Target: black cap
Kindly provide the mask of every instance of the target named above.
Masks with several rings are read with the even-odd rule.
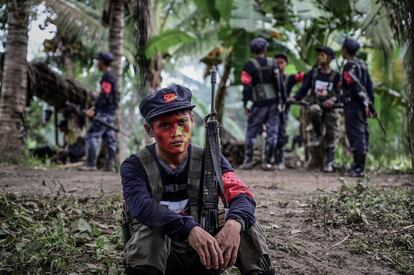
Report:
[[[277,58],[281,58],[285,60],[287,64],[289,61],[288,60],[288,56],[284,53],[279,53],[275,55],[276,60]]]
[[[251,40],[250,45],[251,52],[256,53],[260,53],[264,51],[268,46],[269,45],[267,41],[264,38],[258,37]]]
[[[319,52],[323,52],[327,54],[331,59],[334,59],[335,57],[335,53],[332,48],[331,48],[327,46],[322,46],[315,49],[317,50],[315,51]]]
[[[343,43],[342,47],[346,49],[349,53],[350,54],[354,55],[359,50],[360,46],[360,44],[354,39],[350,38],[346,38]]]
[[[95,58],[98,60],[101,60],[108,64],[110,64],[113,60],[113,55],[109,52],[101,52],[97,54]]]
[[[181,110],[192,109],[196,106],[191,104],[192,93],[189,89],[179,85],[174,85],[161,89],[150,95],[145,97],[142,101],[139,107],[141,114],[148,123],[154,118],[159,115],[171,112]]]

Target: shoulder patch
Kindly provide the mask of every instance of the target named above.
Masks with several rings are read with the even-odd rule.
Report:
[[[111,83],[107,81],[103,81],[101,85],[101,89],[104,94],[108,94],[112,92],[112,85]]]

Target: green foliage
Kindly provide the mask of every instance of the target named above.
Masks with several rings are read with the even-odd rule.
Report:
[[[34,198],[26,197],[20,198],[10,195],[0,195],[0,220],[1,224],[0,237],[0,244],[2,251],[0,258],[0,272],[13,272],[33,274],[56,273],[68,273],[72,272],[85,273],[98,272],[107,274],[111,272],[120,273],[118,263],[120,257],[119,253],[122,247],[119,224],[116,217],[120,216],[121,202],[121,197],[101,197],[97,199],[57,198]]]
[[[148,43],[145,53],[147,58],[152,58],[158,53],[166,53],[169,49],[183,44],[188,43],[195,41],[195,37],[187,33],[177,30],[173,29],[171,30],[167,30],[160,33],[159,35],[152,37]]]
[[[339,229],[349,233],[350,237],[348,245],[353,253],[361,253],[373,255],[373,258],[380,259],[400,273],[407,274],[413,274],[414,270],[414,256],[412,252],[414,249],[414,191],[404,187],[382,188],[377,188],[359,183],[352,186],[342,185],[338,191],[332,192],[321,192],[317,198],[312,204],[312,219],[314,224],[321,226],[327,230]]]
[[[34,148],[40,146],[50,145],[53,144],[54,137],[53,132],[54,134],[53,115],[48,122],[44,122],[44,114],[45,116],[44,109],[46,108],[46,104],[38,99],[34,97],[31,103],[27,118],[28,135],[27,140],[28,148]]]

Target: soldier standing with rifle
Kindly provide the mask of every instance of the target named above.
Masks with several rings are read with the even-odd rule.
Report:
[[[355,58],[356,54],[360,47],[359,43],[355,39],[348,38],[343,42],[342,51],[343,56],[347,62],[344,67],[342,72],[343,78],[342,86],[344,99],[345,121],[346,131],[353,155],[353,164],[347,175],[353,177],[363,177],[364,173],[366,156],[368,149],[369,136],[367,119],[376,115],[375,110],[373,107],[374,99],[373,86],[366,64]]]
[[[329,46],[323,46],[316,49],[318,53],[318,65],[306,73],[304,79],[303,84],[294,97],[289,99],[290,102],[299,101],[310,93],[309,110],[315,137],[309,145],[316,146],[321,146],[322,130],[322,125],[325,125],[324,145],[325,151],[325,158],[324,165],[322,169],[325,172],[333,172],[333,166],[335,150],[339,136],[339,119],[340,115],[338,111],[334,106],[339,100],[340,74],[330,68],[330,63],[336,57],[334,52]]]
[[[285,86],[282,81],[280,71],[274,59],[266,56],[267,52],[268,42],[261,37],[253,39],[250,43],[251,52],[255,55],[244,65],[241,77],[241,82],[243,85],[243,98],[245,111],[248,117],[247,127],[245,141],[245,152],[244,161],[241,168],[247,170],[253,168],[253,157],[255,141],[258,134],[263,132],[263,126],[266,126],[266,138],[264,159],[262,165],[263,170],[269,170],[273,169],[272,162],[277,142],[279,125],[279,104],[286,102],[286,97]],[[250,101],[254,102],[251,107],[247,106]]]
[[[275,150],[275,165],[277,170],[281,170],[285,169],[284,158],[284,147],[288,142],[288,137],[286,133],[287,121],[288,120],[289,108],[285,101],[283,103],[284,109],[280,112],[279,117],[280,122],[279,126],[277,142]],[[281,77],[285,86],[286,93],[286,97],[289,97],[293,87],[298,83],[303,81],[304,73],[302,72],[294,74],[288,75],[285,74],[285,69],[288,64],[289,60],[287,55],[283,53],[279,53],[275,55],[276,63],[280,70]]]
[[[236,264],[242,274],[274,274],[264,237],[260,227],[255,221],[255,201],[249,188],[239,179],[226,159],[221,155],[214,109],[206,119],[206,148],[201,148],[191,144],[192,130],[194,121],[192,110],[195,106],[191,104],[191,91],[179,85],[174,85],[160,90],[144,98],[140,105],[140,112],[146,121],[145,128],[148,134],[155,139],[155,143],[126,159],[121,166],[121,173],[125,205],[123,231],[125,237],[124,262],[127,274],[216,274],[230,266]],[[218,197],[229,207],[222,225],[219,229]]]
[[[79,170],[84,170],[91,171],[96,169],[99,140],[102,137],[105,148],[105,152],[104,171],[113,171],[115,166],[116,142],[114,128],[105,126],[105,124],[110,125],[114,124],[116,111],[118,104],[118,92],[116,89],[116,79],[114,74],[111,69],[111,62],[113,61],[113,57],[111,53],[102,52],[98,54],[96,58],[98,62],[97,65],[98,69],[103,73],[100,83],[101,90],[95,101],[94,107],[84,111],[87,117],[93,118],[91,127],[89,128],[86,136],[87,150],[87,158],[86,165]]]

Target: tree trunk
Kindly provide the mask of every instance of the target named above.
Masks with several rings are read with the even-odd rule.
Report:
[[[109,47],[110,51],[113,55],[114,59],[111,66],[117,80],[117,85],[118,97],[121,98],[123,87],[123,68],[122,64],[123,52],[124,26],[124,12],[125,0],[112,0],[110,10],[109,38]],[[119,146],[119,151],[117,155],[118,164],[122,160],[126,158],[128,153],[128,138],[117,133],[117,138]],[[116,127],[125,131],[130,127],[126,127],[120,123],[121,119],[121,108],[118,108],[116,116]]]
[[[109,47],[110,51],[113,55],[114,59],[111,66],[117,80],[117,88],[118,92],[122,94],[123,85],[122,81],[123,69],[122,63],[123,53],[124,25],[124,0],[111,0],[111,21],[109,25]]]
[[[409,42],[411,52],[410,56],[411,60],[410,61],[411,65],[409,78],[411,83],[410,88],[410,92],[408,106],[408,134],[409,144],[411,156],[412,165],[412,169],[414,172],[414,5],[413,1],[407,1],[411,20],[410,33],[410,44]]]
[[[1,91],[0,106],[0,127],[2,132],[0,136],[0,162],[6,162],[17,163],[25,158],[25,111],[27,84],[27,54],[28,32],[28,20],[29,0],[21,0],[19,1],[8,1],[8,21],[7,19],[8,28],[6,40],[7,41]]]
[[[225,99],[227,87],[226,86],[231,70],[232,66],[232,58],[230,54],[225,60],[224,67],[224,71],[222,77],[221,77],[215,101],[215,103],[217,110],[217,119],[222,125],[223,123],[223,118],[225,106]]]

